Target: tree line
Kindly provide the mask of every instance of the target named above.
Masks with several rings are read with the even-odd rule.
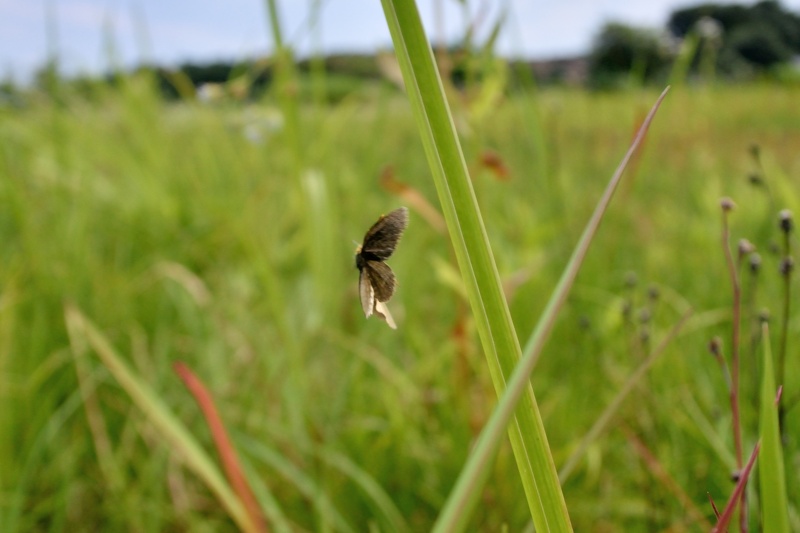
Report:
[[[579,84],[595,88],[614,88],[630,83],[664,83],[679,66],[687,78],[711,78],[738,81],[764,76],[800,82],[800,15],[786,9],[777,0],[764,0],[751,5],[706,3],[673,11],[662,28],[641,28],[610,21],[601,28],[587,56],[546,61],[515,60],[509,62],[510,87],[520,86],[513,81],[531,77],[539,84],[558,83]],[[173,68],[140,65],[134,73],[151,75],[165,98],[181,98],[195,95],[198,88],[210,85],[224,86],[238,91],[235,96],[247,99],[262,94],[272,81],[273,66],[269,58],[251,61],[186,64]],[[297,61],[298,80],[309,80],[314,72],[325,71],[327,98],[334,101],[363,86],[364,80],[382,80],[379,63],[374,55],[342,54]],[[460,43],[447,47],[449,70],[447,74],[457,87],[467,79],[481,79],[481,65],[473,60],[477,55],[486,56],[473,45]],[[78,77],[69,81],[70,88],[90,97],[101,86],[113,85],[130,73],[107,74],[104,78]],[[50,61],[40,69],[34,82],[37,88],[50,92],[60,84],[57,62]],[[20,93],[14,84],[7,81],[0,84],[0,104]]]

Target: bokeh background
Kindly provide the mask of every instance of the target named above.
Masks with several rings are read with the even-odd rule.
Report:
[[[421,531],[432,527],[496,399],[379,3],[338,0],[299,2],[122,2],[0,0],[0,475],[0,531],[227,531],[238,527],[218,495],[189,465],[198,458],[163,431],[178,426],[214,464],[217,454],[206,420],[172,365],[185,362],[212,394],[257,500],[273,529],[284,531]],[[709,494],[720,508],[733,490],[736,465],[729,397],[731,347],[740,350],[742,443],[748,455],[758,438],[764,321],[783,377],[783,441],[790,524],[800,530],[800,407],[800,314],[789,260],[797,251],[796,231],[780,223],[800,210],[800,3],[549,2],[419,1],[518,335],[527,340],[599,197],[650,106],[666,84],[673,86],[602,225],[532,378],[557,468],[572,464],[561,480],[572,523],[577,531],[708,531],[715,520]],[[410,208],[411,223],[390,263],[400,282],[390,305],[399,328],[362,316],[353,252],[372,222],[401,204]],[[513,455],[504,443],[469,527],[476,531],[525,530],[530,518]],[[584,449],[580,444],[632,375],[655,352],[657,359]],[[733,291],[724,253],[729,246],[741,286],[740,338],[733,335]],[[749,484],[750,527],[761,525],[758,483]],[[149,407],[120,380],[116,363],[122,363]],[[737,208],[723,217],[722,197],[732,198]],[[723,343],[718,358],[708,350],[715,336]],[[669,333],[688,311],[692,314],[676,334]]]

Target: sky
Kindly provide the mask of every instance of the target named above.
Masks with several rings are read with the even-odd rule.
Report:
[[[112,66],[130,67],[145,62],[173,66],[186,62],[202,63],[218,60],[233,60],[270,54],[272,41],[265,0],[195,0],[191,3],[168,0],[0,0],[0,79],[9,77],[24,84],[55,50],[64,74],[100,73]],[[416,0],[430,39],[443,35],[450,43],[463,33],[468,24],[475,24],[477,39],[486,36],[504,8],[508,16],[498,44],[498,52],[507,56],[545,59],[583,54],[589,50],[592,40],[604,23],[611,20],[642,27],[663,28],[670,13],[678,8],[699,4],[702,0],[466,0],[467,12],[457,0]],[[390,47],[390,38],[379,0],[277,0],[285,40],[302,56],[317,52],[372,52]],[[782,6],[800,13],[800,0],[782,0]]]

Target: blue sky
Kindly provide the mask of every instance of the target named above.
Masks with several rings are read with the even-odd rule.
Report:
[[[109,41],[116,62],[128,67],[147,60],[170,66],[187,61],[203,62],[269,54],[271,39],[264,0],[197,0],[190,2],[163,0],[0,0],[0,79],[10,74],[18,81],[25,81],[47,56],[48,46],[56,47],[63,67],[69,73],[102,71],[109,66]],[[605,21],[615,20],[638,26],[661,27],[674,8],[700,3],[681,0],[470,0],[468,15],[456,0],[416,0],[430,36],[444,34],[449,40],[462,33],[467,21],[477,21],[478,35],[485,35],[504,6],[510,14],[499,45],[501,54],[541,58],[578,54],[588,51],[593,37]],[[379,0],[279,0],[280,14],[287,40],[302,53],[316,51],[370,51],[387,47],[390,41]],[[800,0],[783,0],[782,5],[800,12]],[[313,4],[321,5],[315,27],[310,15]],[[51,24],[53,38],[48,40],[48,20]]]

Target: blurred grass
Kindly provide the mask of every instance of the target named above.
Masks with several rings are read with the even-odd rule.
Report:
[[[401,284],[390,305],[400,328],[393,333],[378,321],[365,321],[358,305],[352,251],[372,220],[400,204],[378,181],[384,165],[393,165],[395,177],[433,201],[435,194],[405,97],[384,87],[368,87],[328,108],[300,107],[301,174],[274,101],[163,104],[145,77],[131,77],[89,102],[65,92],[58,104],[42,96],[24,109],[0,109],[0,530],[37,530],[229,530],[235,527],[204,487],[175,461],[168,448],[102,367],[93,363],[87,374],[106,423],[114,462],[120,467],[124,490],[109,490],[93,445],[62,314],[65,302],[78,306],[206,448],[212,446],[201,416],[170,367],[177,358],[186,361],[212,390],[232,435],[248,435],[241,452],[286,519],[300,530],[394,528],[398,511],[412,531],[430,528],[495,400],[473,324],[464,319],[464,300],[435,265],[453,263],[447,240],[412,210],[410,228],[390,262]],[[768,250],[777,233],[775,207],[800,212],[800,117],[799,88],[755,85],[677,90],[670,94],[598,235],[532,380],[557,466],[562,465],[648,352],[645,337],[662,338],[689,305],[697,311],[596,442],[592,443],[563,489],[577,531],[688,529],[681,506],[634,455],[622,426],[632,429],[710,520],[707,491],[720,503],[730,494],[730,424],[724,381],[706,348],[708,339],[729,329],[730,310],[719,238],[718,198],[734,197],[733,236],[752,239],[764,258],[754,310],[780,307],[779,258]],[[453,102],[456,123],[467,140],[479,129],[481,141],[463,143],[499,272],[504,280],[528,270],[509,302],[517,332],[530,332],[600,193],[653,100],[654,91],[598,94],[556,88],[507,98],[492,113],[471,122],[469,103]],[[509,447],[504,444],[472,524],[479,529],[520,528],[530,519]],[[743,421],[745,448],[751,449],[758,435],[758,360],[743,360]],[[502,182],[477,164],[485,147],[500,154],[511,175]],[[750,184],[752,142],[760,145],[763,174],[773,196]],[[784,395],[800,390],[798,365],[788,365]],[[787,414],[788,435],[800,435],[800,415],[796,408]],[[798,444],[792,438],[783,450],[787,466],[798,461]],[[788,475],[787,500],[800,501],[798,481]],[[800,322],[790,321],[789,344],[796,346]],[[790,527],[798,528],[798,510],[790,508]]]

